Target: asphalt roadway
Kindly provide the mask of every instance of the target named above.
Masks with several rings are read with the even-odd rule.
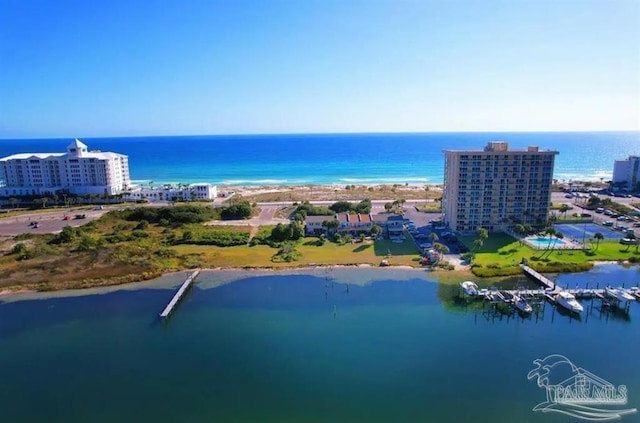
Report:
[[[39,234],[60,232],[66,226],[71,226],[75,227],[80,226],[98,218],[108,211],[107,209],[103,210],[66,210],[62,211],[58,209],[50,212],[43,212],[24,214],[19,216],[0,219],[0,235],[13,236],[25,233],[30,233]],[[74,219],[75,215],[85,215],[85,219]],[[32,226],[35,221],[39,227]],[[65,220],[65,216],[69,216],[69,220]]]

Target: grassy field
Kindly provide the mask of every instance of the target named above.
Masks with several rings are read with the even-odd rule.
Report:
[[[520,270],[518,265],[525,259],[532,267],[539,271],[548,272],[579,271],[589,269],[594,261],[625,261],[630,260],[634,261],[640,259],[640,252],[636,252],[635,246],[630,248],[613,241],[603,241],[596,247],[595,243],[587,245],[592,249],[586,251],[580,250],[561,250],[557,249],[535,250],[505,234],[491,233],[481,249],[475,252],[472,269],[474,274],[478,276],[492,276],[518,274]],[[473,242],[476,237],[460,237],[461,241],[473,251]]]
[[[167,220],[163,225],[141,221],[127,221],[126,212],[109,212],[100,218],[77,228],[66,227],[62,234],[24,235],[2,241],[0,247],[0,291],[22,289],[50,290],[109,285],[151,279],[167,272],[198,268],[288,268],[315,265],[353,265],[366,264],[378,266],[384,258],[391,265],[419,266],[419,253],[410,238],[402,243],[393,243],[386,240],[340,244],[329,242],[320,243],[317,238],[304,238],[294,243],[299,259],[289,262],[273,261],[280,249],[266,245],[254,245],[217,246],[221,240],[235,242],[234,234],[244,234],[244,239],[249,228],[245,226],[208,226],[198,223],[176,224]],[[264,226],[255,231],[259,239],[267,239],[272,227]],[[191,218],[193,213],[183,213],[184,217]]]
[[[273,262],[272,258],[278,250],[265,245],[224,247],[185,245],[181,245],[173,247],[176,252],[181,255],[195,255],[199,256],[204,267],[272,268],[285,268],[315,265],[355,265],[362,264],[379,265],[382,259],[387,259],[391,265],[405,265],[416,266],[420,257],[414,244],[408,240],[400,244],[384,240],[373,242],[340,245],[328,242],[318,246],[317,238],[305,238],[296,247],[301,255],[300,259],[294,262],[287,263]]]

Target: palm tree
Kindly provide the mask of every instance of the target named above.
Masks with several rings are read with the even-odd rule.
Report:
[[[566,221],[566,215],[567,211],[571,210],[571,207],[566,204],[562,204],[559,210],[559,212],[564,214],[564,217]]]
[[[474,240],[474,245],[476,245],[479,249],[484,245],[484,241],[488,238],[488,232],[485,228],[479,227],[477,230],[477,238],[475,242]],[[476,241],[480,241],[480,243],[476,243]]]
[[[524,225],[520,224],[516,224],[514,228],[515,233],[521,237],[519,240],[521,245],[523,244],[523,242],[522,237],[523,237],[525,233],[525,229]]]
[[[473,241],[474,247],[474,249],[479,251],[482,248],[483,244],[483,240],[481,239],[477,239]]]
[[[333,233],[337,230],[340,225],[340,221],[336,219],[329,219],[331,220],[326,220],[322,222],[322,226],[326,228],[329,233]]]
[[[438,234],[434,232],[429,235],[429,239],[432,243],[436,243],[439,239]]]
[[[441,259],[442,255],[446,254],[449,252],[449,248],[447,246],[440,243],[435,243],[433,246],[433,248],[440,256]]]
[[[636,246],[636,253],[638,249],[638,240],[635,234],[631,233],[630,233],[626,235],[626,239],[627,238],[633,241]],[[628,244],[627,246],[627,250],[625,251],[629,251],[632,244]]]
[[[564,238],[564,235],[559,231],[558,230],[555,234],[555,236],[553,244],[551,249],[553,250],[558,239],[559,240],[560,240]]]
[[[547,247],[547,251],[550,247],[551,243],[551,239],[555,234],[556,236],[556,230],[552,227],[547,227],[544,232],[544,234],[549,236],[549,241]]]
[[[602,233],[598,232],[597,231],[594,235],[594,239],[596,240],[596,250],[598,250],[599,246],[599,242],[604,239],[604,235]]]
[[[18,198],[13,197],[11,197],[10,196],[9,201],[15,209],[15,207],[18,200],[16,199]]]

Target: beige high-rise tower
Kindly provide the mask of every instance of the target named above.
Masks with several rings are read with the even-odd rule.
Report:
[[[445,150],[444,187],[442,204],[444,222],[454,231],[476,231],[480,226],[490,231],[499,230],[520,223],[538,226],[546,223],[549,212],[555,155],[558,151],[542,150],[534,146],[523,149],[509,150],[507,142],[489,142],[483,150]]]

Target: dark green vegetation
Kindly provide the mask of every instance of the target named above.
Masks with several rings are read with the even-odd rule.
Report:
[[[591,210],[595,210],[596,208],[601,207],[616,211],[617,213],[624,214],[628,214],[633,211],[632,209],[627,206],[623,204],[612,201],[610,198],[602,198],[591,196],[587,202],[587,208]]]
[[[309,216],[332,216],[337,213],[354,213],[367,214],[371,212],[372,205],[371,200],[367,198],[356,204],[346,201],[339,201],[327,207],[323,206],[315,206],[306,201],[299,205],[297,207],[293,214],[296,220],[304,220],[304,217]]]

